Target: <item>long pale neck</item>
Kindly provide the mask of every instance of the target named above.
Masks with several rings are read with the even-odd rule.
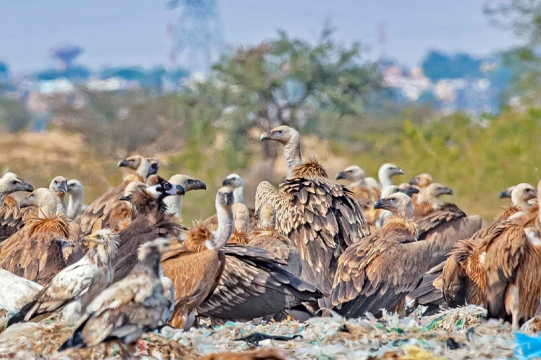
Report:
[[[351,182],[349,186],[352,188],[361,187],[365,186],[364,185],[363,181],[364,180],[361,179]]]
[[[218,229],[213,235],[212,240],[214,249],[217,250],[227,243],[228,240],[231,235],[233,228],[233,215],[232,211],[230,207],[225,208],[221,206],[217,206]]]
[[[391,177],[387,174],[383,172],[384,173],[379,174],[380,183],[382,184],[382,188],[384,188],[388,186],[393,185],[393,181]]]
[[[148,174],[150,169],[148,162],[144,161],[142,161],[142,162],[137,169],[136,172],[141,178],[146,179],[147,179]]]
[[[80,214],[82,210],[83,204],[83,194],[82,192],[78,192],[74,194],[70,194],[70,197],[67,210],[67,216],[70,218],[74,218]]]
[[[54,217],[58,212],[56,203],[52,203],[50,204],[45,205],[47,206],[42,206],[38,208],[38,217],[42,219],[45,219]]]
[[[178,218],[182,217],[181,216],[181,206],[182,196],[174,195],[176,196],[171,196],[167,197],[163,200],[167,207],[166,213],[173,215]]]
[[[296,166],[302,163],[302,159],[300,145],[300,136],[296,135],[291,138],[284,148],[284,156],[287,166],[290,171]]]
[[[65,197],[63,193],[61,194],[56,195],[57,205],[57,215],[66,215],[66,207],[64,197]]]
[[[243,190],[243,186],[242,186],[235,188],[233,191],[234,202],[236,203],[240,203],[245,204],[245,202]]]

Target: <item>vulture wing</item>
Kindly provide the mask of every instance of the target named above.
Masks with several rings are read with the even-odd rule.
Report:
[[[301,277],[302,263],[299,252],[292,241],[276,231],[275,229],[254,229],[250,234],[251,240],[248,245],[254,247],[264,249],[270,253],[275,259],[284,261],[288,264],[284,268],[297,277]]]
[[[2,309],[8,313],[17,313],[23,306],[25,304],[32,301],[35,297],[43,288],[42,286],[34,282],[18,276],[4,269],[0,269],[0,287],[3,291],[0,291],[0,309]]]
[[[326,292],[330,291],[338,257],[350,245],[370,233],[368,226],[358,202],[353,199],[353,194],[345,187],[322,177],[314,178],[289,178],[280,184],[280,191],[276,190],[269,182],[262,182],[258,187],[256,195],[256,204],[261,204],[265,202],[272,204],[276,210],[277,228],[280,232],[294,242],[303,261],[302,278]]]
[[[282,268],[284,263],[272,258],[271,254],[264,250],[247,246],[227,245],[221,250],[226,254],[225,268],[216,289],[208,299],[197,308],[199,315],[223,319],[247,320],[273,314],[290,308],[307,301],[316,301],[324,295],[314,286],[304,282]]]
[[[339,307],[337,312],[347,317],[361,317],[366,311],[376,315],[383,308],[393,312],[400,303],[404,301],[405,295],[418,286],[423,275],[428,270],[430,246],[429,242],[418,242],[406,231],[402,229],[393,229],[389,231],[382,230],[377,233],[350,246],[340,258],[331,297],[332,304]]]
[[[0,243],[9,238],[24,226],[24,221],[30,217],[37,216],[37,208],[33,207],[29,207],[21,209],[19,209],[18,204],[8,204],[4,203],[0,208]]]

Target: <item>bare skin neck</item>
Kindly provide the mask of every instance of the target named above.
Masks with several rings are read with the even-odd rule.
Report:
[[[235,188],[233,191],[234,202],[236,203],[240,203],[245,204],[245,201],[243,191],[243,186],[242,186]]]
[[[79,215],[81,213],[83,205],[83,196],[82,192],[76,192],[78,193],[70,194],[70,197],[67,210],[67,214],[68,218],[73,219]]]
[[[231,207],[224,207],[220,204],[217,204],[216,208],[217,212],[218,223],[218,227],[217,231],[213,234],[212,239],[212,246],[214,250],[219,250],[222,246],[226,244],[228,240],[231,235],[233,228],[233,215]]]
[[[289,170],[290,172],[293,168],[302,163],[302,159],[300,145],[300,135],[295,133],[284,147],[284,157]]]
[[[163,200],[167,207],[166,213],[173,215],[177,218],[181,218],[181,206],[182,196],[174,195],[176,196],[171,196],[167,197]]]

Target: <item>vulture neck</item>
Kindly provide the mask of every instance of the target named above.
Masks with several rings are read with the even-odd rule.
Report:
[[[181,206],[182,196],[178,195],[173,195],[175,196],[170,196],[165,198],[163,201],[166,206],[166,213],[174,216],[177,218],[181,218]]]
[[[234,202],[236,203],[240,203],[245,204],[245,200],[243,190],[243,186],[242,186],[235,188],[233,191]]]
[[[216,232],[212,234],[212,248],[215,250],[219,250],[222,246],[226,244],[228,240],[231,235],[233,228],[233,215],[232,211],[230,207],[225,208],[218,204],[217,203],[216,209],[217,207],[218,228]]]
[[[393,185],[393,181],[392,179],[387,173],[385,169],[382,169],[378,174],[379,179],[382,186],[382,189],[388,186]]]
[[[358,188],[365,187],[364,179],[359,179],[352,182],[350,182],[349,187],[352,188]]]
[[[161,265],[160,260],[161,256],[157,248],[153,248],[145,257],[145,258],[136,264],[132,272],[142,272],[147,274],[155,278],[159,278],[160,274]]]
[[[146,180],[147,179],[150,168],[150,167],[147,161],[142,161],[138,168],[137,167],[136,173],[139,177]]]
[[[73,219],[77,217],[82,211],[83,203],[83,194],[82,192],[78,192],[74,194],[70,194],[70,197],[67,210],[67,214],[68,218]]]
[[[300,136],[298,133],[293,135],[284,148],[284,157],[288,168],[290,172],[294,168],[302,163],[302,159],[300,145]]]
[[[57,205],[56,203],[51,203],[44,206],[40,206],[38,209],[38,217],[42,219],[49,219],[54,217],[58,214]]]
[[[57,194],[56,195],[57,205],[57,209],[56,214],[59,215],[66,215],[66,210],[65,199],[65,194],[63,193],[59,193]]]

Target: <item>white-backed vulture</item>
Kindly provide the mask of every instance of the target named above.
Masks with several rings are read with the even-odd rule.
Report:
[[[386,163],[381,166],[378,172],[378,176],[382,189],[388,186],[393,185],[393,181],[392,178],[397,175],[403,175],[404,171],[400,168],[393,164]]]
[[[134,207],[135,217],[126,228],[119,233],[119,240],[118,253],[114,261],[114,281],[118,281],[130,273],[130,272],[137,262],[137,254],[135,249],[147,242],[159,238],[177,238],[182,228],[180,224],[176,221],[173,215],[170,215],[165,212],[165,205],[163,202],[166,197],[184,194],[184,189],[179,185],[173,185],[157,175],[152,175],[149,180],[155,179],[155,181],[149,181],[152,185],[140,185],[128,196],[124,198],[127,201]]]
[[[141,335],[165,324],[163,317],[170,305],[170,300],[164,293],[160,262],[161,254],[169,248],[171,244],[167,239],[157,239],[142,245],[139,249],[139,261],[127,277],[111,285],[95,298],[88,306],[73,335],[59,348],[58,352],[73,348],[94,347],[103,342],[117,341],[122,349],[122,358],[129,358],[133,355],[135,344]]]
[[[57,215],[66,215],[67,209],[66,211],[65,196],[68,190],[67,183],[67,179],[62,176],[56,176],[51,182],[49,186],[49,190],[55,194],[57,202]]]
[[[418,228],[418,239],[428,241],[433,245],[431,255],[430,268],[419,287],[408,295],[408,299],[414,299],[416,304],[428,306],[428,313],[434,312],[444,305],[445,301],[440,286],[436,287],[434,282],[441,276],[445,262],[457,241],[469,238],[482,228],[483,222],[481,216],[468,216],[454,204],[442,204],[438,197],[445,194],[452,195],[452,190],[438,183],[433,183],[427,187],[421,189],[418,198],[418,203],[414,206],[415,222]]]
[[[297,277],[301,277],[302,267],[302,263],[299,252],[292,241],[280,233],[276,228],[276,214],[272,205],[265,203],[259,207],[255,215],[257,226],[249,234],[250,241],[249,246],[261,248],[267,250],[276,259],[285,261],[287,265],[284,268]]]
[[[182,186],[186,193],[193,190],[206,190],[206,184],[201,181],[194,178],[188,175],[180,174],[176,174],[171,176],[169,180],[170,184],[178,185]],[[181,202],[184,195],[176,195],[172,196],[169,196],[163,200],[167,208],[166,213],[174,215],[177,219],[181,219],[182,212],[181,209]]]
[[[34,188],[16,175],[12,173],[6,173],[0,179],[0,243],[14,234],[21,228],[24,226],[24,215],[28,212],[20,209],[17,202],[8,204],[5,201],[9,194],[20,191],[29,192],[34,191]]]
[[[535,188],[528,184],[523,183],[514,187],[512,195],[512,205],[508,206],[502,213],[497,216],[493,224],[478,231],[469,239],[461,240],[456,243],[450,256],[446,261],[441,278],[441,286],[445,300],[451,307],[461,306],[467,304],[474,304],[486,307],[487,286],[485,269],[481,259],[486,250],[486,244],[493,238],[499,235],[505,228],[502,224],[507,223],[509,219],[517,219],[526,213],[530,206],[528,202],[537,196]]]
[[[425,242],[418,242],[415,224],[410,220],[412,213],[411,199],[404,193],[395,193],[375,202],[375,208],[390,210],[394,214],[386,220],[383,227],[371,235],[356,242],[347,249],[339,259],[331,297],[332,304],[338,313],[346,317],[359,317],[369,312],[379,317],[381,308],[401,314],[405,312],[405,299],[407,294],[417,287],[428,267],[430,260],[431,243]]]
[[[215,203],[219,223],[217,232],[212,232],[203,222],[189,230],[182,245],[173,248],[163,256],[162,264],[165,276],[169,277],[173,282],[175,290],[175,308],[171,325],[178,328],[189,328],[191,324],[191,319],[197,306],[203,302],[215,289],[222,274],[225,264],[225,255],[220,250],[226,243],[233,230],[233,217],[231,207],[233,203],[233,190],[228,187],[221,187],[217,193]]]
[[[82,255],[82,249],[80,245],[78,226],[70,221],[62,215],[57,215],[57,206],[56,197],[49,189],[39,188],[21,201],[21,208],[28,206],[37,206],[39,217],[27,219],[25,226],[1,244],[0,251],[0,267],[18,275],[43,285],[47,285],[53,277],[67,265],[77,261]]]
[[[299,132],[286,126],[281,126],[262,134],[260,140],[274,140],[284,145],[284,157],[289,170],[289,175],[280,185],[279,190],[266,181],[259,183],[256,193],[256,209],[264,203],[272,204],[276,212],[277,230],[294,242],[303,261],[302,279],[328,294],[331,289],[338,258],[347,247],[370,233],[369,228],[358,202],[354,200],[352,192],[345,187],[329,179],[325,170],[317,161],[313,160],[302,163]]]
[[[485,247],[486,252],[482,257],[482,263],[486,269],[487,281],[487,309],[489,318],[495,318],[512,319],[513,329],[518,329],[519,324],[532,318],[538,310],[539,299],[541,298],[541,285],[539,281],[539,269],[541,269],[541,241],[539,237],[540,221],[539,206],[530,206],[524,215],[514,219],[510,219],[508,223],[501,225],[506,228],[497,236],[487,240]],[[539,201],[541,190],[541,180],[537,187],[537,196]]]
[[[29,321],[41,315],[62,311],[65,323],[74,325],[80,319],[88,304],[108,286],[110,285],[113,279],[113,272],[112,261],[116,253],[118,235],[112,234],[111,229],[102,229],[82,239],[87,248],[86,254],[78,261],[60,271],[51,281],[32,301],[27,304],[14,316],[8,321],[8,326],[18,322]]]
[[[84,235],[89,234],[94,223],[99,219],[101,219],[108,215],[114,208],[117,204],[122,203],[120,197],[124,196],[126,187],[133,181],[139,183],[145,183],[148,177],[150,167],[146,159],[138,155],[134,155],[119,162],[117,167],[125,167],[134,172],[126,176],[121,184],[95,200],[88,207],[81,215],[80,220],[81,230]],[[107,222],[103,222],[103,227],[111,227]]]
[[[70,196],[69,200],[66,214],[69,219],[74,220],[78,218],[81,214],[83,210],[84,204],[83,206],[84,190],[83,186],[79,180],[76,179],[72,179],[67,182],[67,192]]]
[[[37,294],[44,288],[41,285],[37,283],[16,275],[4,269],[0,269],[0,309],[9,314],[15,314],[26,304],[34,299]]]

